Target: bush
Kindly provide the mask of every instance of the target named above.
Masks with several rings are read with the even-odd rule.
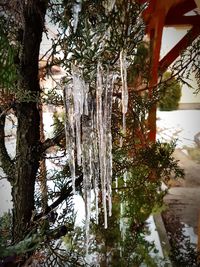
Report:
[[[170,72],[166,72],[164,75],[164,81],[166,81],[160,87],[161,96],[159,102],[159,107],[161,111],[167,111],[176,110],[178,107],[181,96],[181,90],[182,88],[179,81],[174,78],[172,78],[170,79],[171,74]]]

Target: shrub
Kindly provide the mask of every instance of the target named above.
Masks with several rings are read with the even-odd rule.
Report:
[[[181,90],[182,88],[180,83],[177,79],[173,78],[170,78],[171,74],[170,72],[166,72],[164,75],[164,81],[165,81],[160,87],[161,96],[159,101],[159,105],[158,105],[161,111],[167,111],[176,110],[178,107],[181,96]]]

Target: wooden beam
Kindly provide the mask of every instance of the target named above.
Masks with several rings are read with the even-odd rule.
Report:
[[[174,7],[169,10],[167,17],[171,17],[171,18],[175,17],[179,17],[196,8],[197,7],[195,2],[193,1],[195,0],[185,0],[180,3],[174,6]]]
[[[179,17],[175,16],[171,17],[167,16],[165,23],[165,27],[171,26],[169,27],[176,26],[182,26],[180,25],[186,26],[195,25],[199,24],[200,26],[200,16],[198,15],[194,15],[196,16],[183,16]]]
[[[149,99],[152,99],[153,95],[153,91],[157,85],[158,75],[159,60],[161,47],[161,43],[165,17],[164,14],[164,10],[161,10],[161,11],[154,27],[154,29],[151,29],[150,34],[150,38],[151,58],[151,69],[149,85],[150,89],[149,90]],[[148,139],[149,137],[149,141],[154,143],[156,140],[156,111],[157,107],[155,102],[149,112],[148,120],[149,134]]]
[[[162,72],[163,72],[176,60],[183,50],[185,50],[188,46],[192,44],[192,43],[200,34],[200,27],[198,24],[197,26],[193,26],[192,28],[179,42],[169,51],[167,55],[162,58],[159,63],[159,71]]]

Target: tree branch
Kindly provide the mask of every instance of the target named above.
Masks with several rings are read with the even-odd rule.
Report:
[[[47,139],[42,143],[41,144],[41,150],[40,148],[41,153],[45,152],[48,148],[53,147],[51,146],[59,145],[61,140],[64,138],[65,138],[65,129],[63,128],[57,135],[50,139],[49,138]]]
[[[42,212],[34,216],[33,220],[35,221],[38,220],[49,213],[51,211],[57,207],[65,200],[69,197],[72,196],[73,189],[72,186],[68,186],[68,184],[61,189],[60,196],[47,208],[45,212]],[[83,179],[83,175],[82,174],[76,179],[75,184],[75,186],[78,187],[82,183]]]
[[[31,235],[29,233],[28,235],[25,239],[11,246],[5,248],[0,246],[0,258],[5,258],[11,256],[10,261],[8,260],[10,259],[5,259],[5,262],[13,262],[14,264],[17,255],[25,254],[26,253],[31,252],[37,249],[37,247],[41,245],[42,242],[44,242],[52,240],[56,240],[65,235],[67,232],[72,230],[71,226],[69,225],[68,227],[64,225],[62,225],[52,230],[48,230],[43,232],[44,233],[35,233]]]
[[[12,108],[12,105],[11,105],[8,107],[0,113],[0,118],[5,115],[6,115],[8,111]]]
[[[3,114],[1,113],[1,109],[0,107],[0,112],[1,114],[0,119],[0,159],[1,165],[3,170],[7,176],[7,179],[11,184],[14,180],[14,165],[13,161],[8,154],[5,144],[5,131],[4,129],[5,125],[5,121],[6,117],[5,114]]]

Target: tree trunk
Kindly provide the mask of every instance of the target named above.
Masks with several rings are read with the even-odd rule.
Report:
[[[20,88],[24,92],[17,106],[17,116],[18,120],[17,131],[16,160],[15,179],[15,183],[12,189],[13,203],[13,237],[15,242],[22,240],[29,230],[30,223],[33,211],[34,211],[34,190],[37,172],[39,167],[39,163],[40,157],[38,149],[40,138],[40,119],[38,105],[36,98],[40,93],[40,89],[38,75],[38,64],[40,44],[41,42],[44,25],[44,20],[46,9],[46,0],[35,0],[33,1],[29,0],[24,2],[23,7],[23,15],[24,21],[23,30],[22,51],[20,59],[20,76],[21,74]],[[28,102],[22,97],[27,94],[33,98]]]
[[[16,169],[15,184],[12,189],[13,199],[13,209],[14,237],[14,241],[18,241],[22,239],[26,233],[28,229],[34,208],[34,191],[36,176],[38,170],[39,164],[39,156],[37,152],[37,147],[39,140],[39,117],[37,108],[35,103],[22,103],[18,108],[18,119],[17,138]]]

